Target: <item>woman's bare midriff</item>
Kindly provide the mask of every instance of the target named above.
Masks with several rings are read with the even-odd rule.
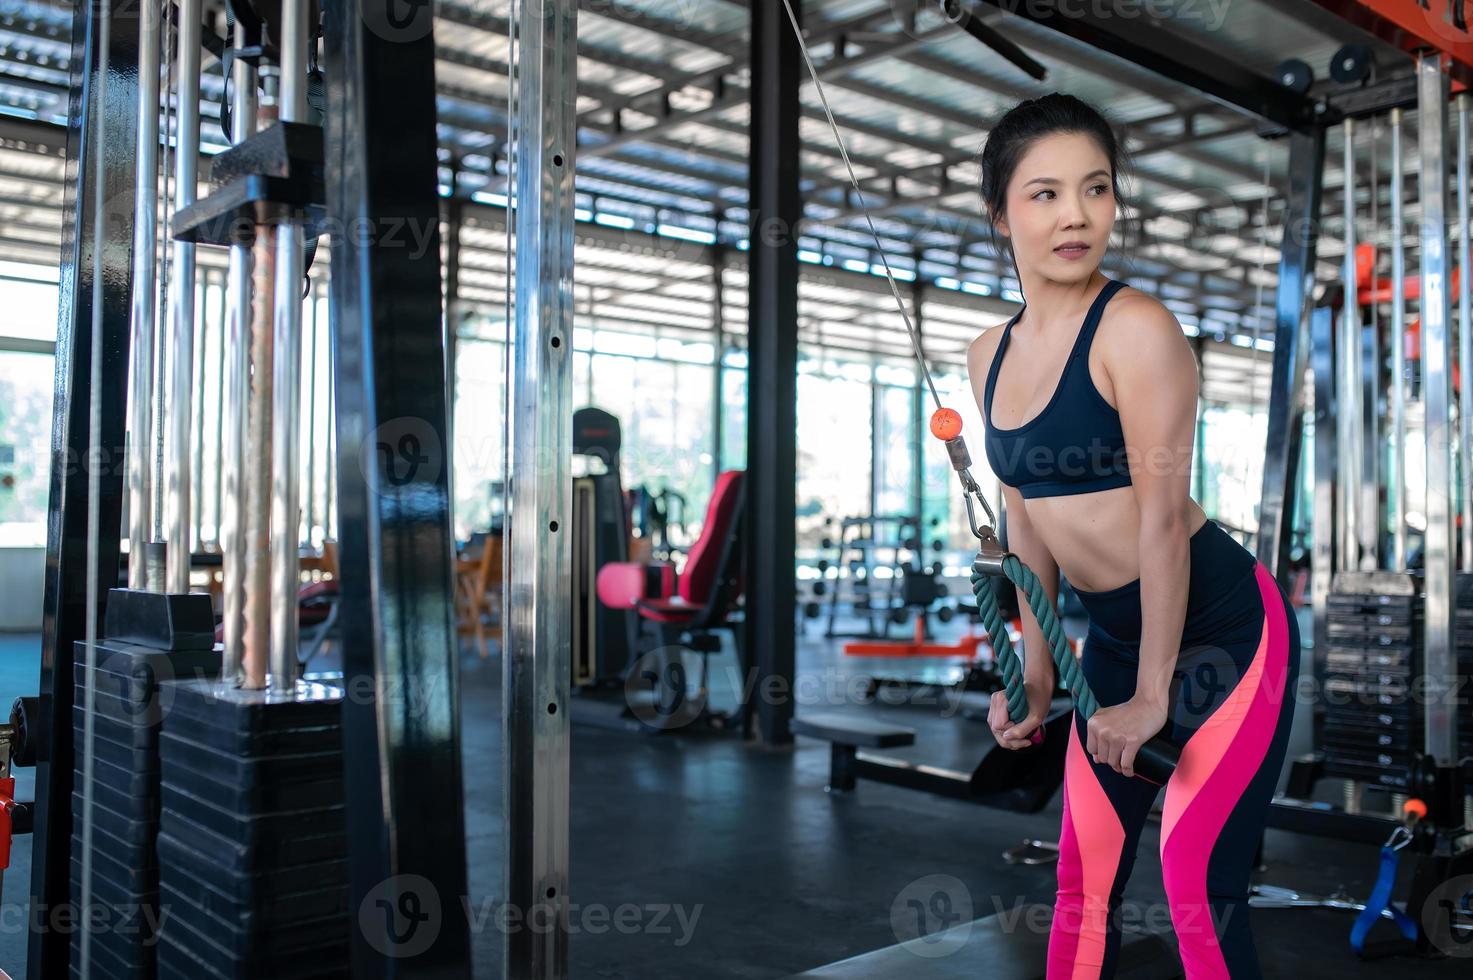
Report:
[[[1139,514],[1133,487],[1128,486],[1082,494],[1025,499],[1024,504],[1030,524],[1072,586],[1087,592],[1107,591],[1127,584],[1140,576],[1139,541]],[[1189,536],[1197,531],[1207,519],[1205,513],[1195,501],[1188,499],[1187,532]]]

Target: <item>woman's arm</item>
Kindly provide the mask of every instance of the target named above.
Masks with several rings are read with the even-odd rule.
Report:
[[[1057,562],[1031,524],[1021,494],[1014,488],[1002,485],[1006,509],[1007,546],[1040,580],[1051,604],[1057,609],[1059,570]],[[1024,684],[1038,683],[1046,685],[1052,690],[1056,673],[1051,649],[1032,611],[1020,591],[1019,602],[1024,648]]]
[[[1169,717],[1170,686],[1180,649],[1190,577],[1188,489],[1199,383],[1195,358],[1175,318],[1158,301],[1137,293],[1138,298],[1119,311],[1130,322],[1129,353],[1105,358],[1122,424],[1139,520],[1138,547],[1142,628],[1135,695],[1125,703],[1101,709],[1089,720],[1086,748],[1093,758],[1128,776],[1134,775],[1133,764],[1138,747],[1163,728]]]

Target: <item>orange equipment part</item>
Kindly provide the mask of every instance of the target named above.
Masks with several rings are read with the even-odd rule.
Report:
[[[963,425],[962,418],[958,412],[952,409],[943,407],[937,409],[932,415],[930,421],[930,430],[935,437],[943,441],[949,441],[961,434]]]
[[[1428,810],[1427,806],[1424,801],[1417,798],[1411,798],[1406,801],[1403,807],[1403,811],[1406,816],[1413,816],[1418,820],[1426,818]]]
[[[1356,254],[1357,298],[1359,305],[1364,306],[1374,303],[1390,302],[1393,297],[1393,281],[1389,276],[1371,277],[1371,261],[1372,247],[1368,244],[1357,245]],[[1403,290],[1405,300],[1410,301],[1420,298],[1421,277],[1419,273],[1404,275]],[[1455,266],[1451,270],[1449,293],[1456,294],[1461,278],[1461,267]]]

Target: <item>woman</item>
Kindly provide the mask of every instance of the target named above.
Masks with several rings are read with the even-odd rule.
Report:
[[[1094,108],[1057,92],[1013,107],[990,132],[982,158],[982,194],[996,232],[1009,246],[1026,304],[1006,325],[983,333],[969,348],[970,381],[984,422],[986,456],[1005,488],[1010,548],[1046,583],[1055,602],[1060,570],[1075,587],[1091,621],[1082,653],[1082,669],[1101,707],[1086,724],[1076,711],[1066,762],[1057,895],[1049,947],[1048,978],[1113,976],[1120,943],[1117,915],[1143,824],[1160,787],[1134,775],[1134,756],[1143,743],[1160,733],[1181,749],[1181,762],[1166,787],[1160,840],[1164,883],[1188,979],[1261,977],[1248,922],[1247,895],[1250,870],[1286,751],[1299,658],[1299,634],[1288,599],[1264,566],[1205,515],[1188,493],[1198,392],[1196,359],[1176,319],[1157,299],[1103,275],[1100,269],[1120,204],[1120,152],[1111,128]],[[1054,666],[1032,611],[1022,617],[1029,717],[1013,725],[1002,692],[993,696],[989,722],[1000,746],[1021,749],[1046,715],[1055,686]]]

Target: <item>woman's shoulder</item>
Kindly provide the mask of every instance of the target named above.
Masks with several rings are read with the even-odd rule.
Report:
[[[997,350],[1005,327],[1011,317],[983,329],[983,330],[969,345],[967,355],[969,369],[975,372],[979,367],[984,370],[991,361]]]
[[[1161,301],[1148,293],[1133,286],[1122,286],[1108,303],[1100,316],[1096,337],[1108,346],[1120,345],[1131,346],[1146,340],[1186,340],[1174,313]]]

